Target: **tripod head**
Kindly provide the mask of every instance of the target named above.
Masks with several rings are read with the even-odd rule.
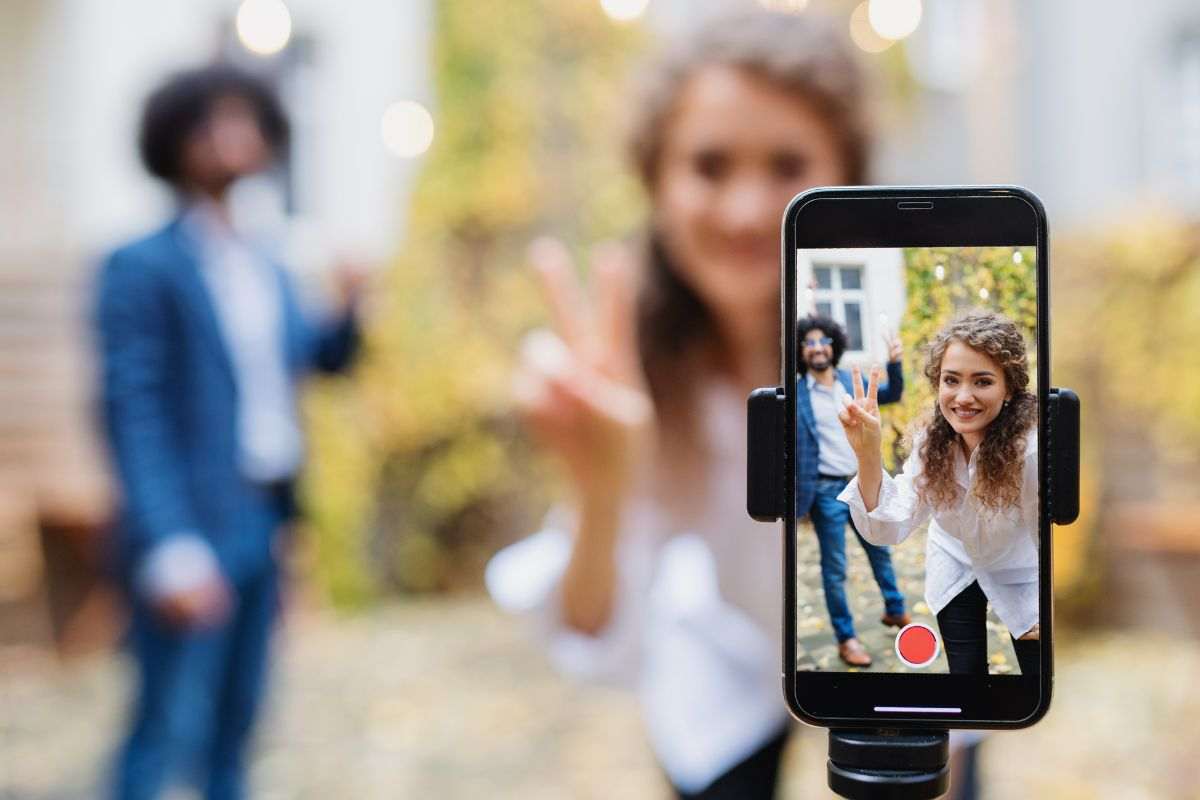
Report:
[[[946,730],[922,731],[878,730],[833,730],[829,734],[828,786],[836,793],[851,800],[925,800],[941,796],[949,789],[948,734]]]

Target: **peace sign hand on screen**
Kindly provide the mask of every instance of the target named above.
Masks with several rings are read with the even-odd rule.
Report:
[[[877,397],[880,372],[879,366],[872,366],[865,396],[863,390],[861,370],[856,366],[852,368],[853,399],[843,396],[844,407],[838,414],[847,438],[861,465],[864,460],[879,459],[881,447],[881,421]]]
[[[653,440],[654,420],[653,405],[643,377],[636,335],[636,295],[633,257],[624,247],[610,243],[593,251],[590,292],[579,283],[568,249],[557,239],[542,237],[531,244],[528,257],[540,275],[555,330],[539,329],[526,336],[513,386],[517,406],[535,438],[562,461],[579,494],[594,501],[615,501],[627,490],[638,464],[643,461]]]

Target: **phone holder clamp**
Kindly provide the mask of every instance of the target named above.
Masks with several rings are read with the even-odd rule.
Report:
[[[776,522],[787,514],[786,467],[786,398],[782,386],[755,389],[748,398],[748,440],[747,511],[753,519],[763,522]],[[1051,388],[1047,410],[1047,505],[1052,523],[1064,526],[1076,520],[1079,511],[1080,411],[1080,402],[1076,392],[1065,388]]]

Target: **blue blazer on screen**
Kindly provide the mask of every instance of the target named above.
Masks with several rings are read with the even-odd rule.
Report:
[[[226,576],[235,581],[266,566],[271,561],[271,495],[246,481],[240,473],[237,425],[237,390],[230,356],[192,244],[177,219],[161,230],[117,250],[103,264],[96,288],[95,322],[99,339],[103,427],[123,494],[116,543],[117,570],[129,579],[148,550],[175,533],[192,532],[209,541]],[[311,324],[301,313],[291,281],[283,269],[275,265],[281,289],[284,337],[281,343],[294,385],[310,370],[338,371],[350,365],[360,338],[353,313],[321,326]]]
[[[805,375],[801,374],[797,382],[797,409],[796,476],[796,513],[798,517],[807,516],[814,500],[818,477],[819,447],[816,425]],[[904,382],[901,362],[890,362],[886,364],[887,382],[878,387],[877,398],[880,406],[899,401],[903,392]],[[850,370],[838,369],[835,376],[849,394],[853,395],[853,378]],[[868,379],[864,377],[862,383],[865,393]]]

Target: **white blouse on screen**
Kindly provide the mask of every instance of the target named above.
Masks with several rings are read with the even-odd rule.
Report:
[[[753,522],[746,512],[746,399],[730,385],[712,383],[701,393],[698,415],[713,453],[700,523],[684,527],[673,522],[652,496],[633,499],[624,515],[617,547],[618,584],[613,615],[604,630],[594,637],[573,630],[562,622],[559,584],[570,555],[574,525],[567,511],[552,511],[543,530],[500,551],[488,565],[485,583],[499,607],[532,617],[554,664],[569,675],[627,685],[637,693],[651,745],[673,783],[685,791],[698,791],[771,739],[790,720],[782,697],[780,664],[782,546],[779,526]]]
[[[1039,622],[1038,543],[1039,496],[1036,428],[1028,433],[1024,451],[1022,488],[1018,504],[999,512],[989,512],[971,492],[977,475],[978,447],[967,461],[960,448],[956,448],[955,478],[960,488],[960,501],[951,509],[935,510],[919,498],[914,483],[922,473],[918,441],[898,476],[892,477],[884,470],[877,508],[867,513],[856,476],[837,498],[849,504],[855,525],[864,538],[876,545],[899,545],[915,530],[929,520],[926,550],[925,600],[935,615],[942,610],[952,599],[976,580],[996,614],[1014,637],[1020,637]]]

